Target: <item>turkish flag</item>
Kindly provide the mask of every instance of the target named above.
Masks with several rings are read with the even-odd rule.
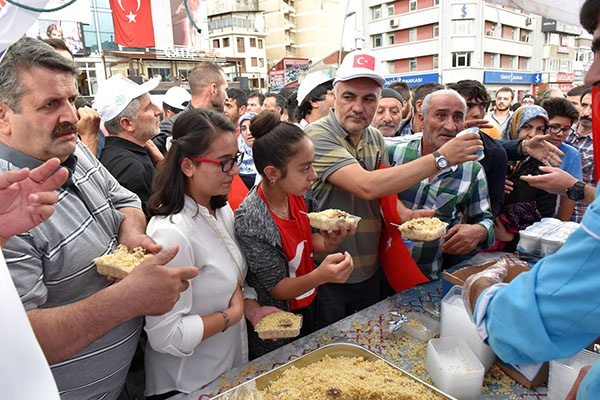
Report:
[[[384,224],[379,245],[379,256],[382,267],[388,282],[397,293],[413,287],[419,284],[429,282],[429,280],[421,271],[408,251],[399,231],[396,226],[401,222],[397,210],[397,195],[393,194],[379,199]],[[383,165],[379,168],[387,168],[387,165]]]
[[[115,43],[123,46],[139,48],[148,47],[154,47],[155,43],[152,19],[152,14],[150,0],[110,0],[113,18],[115,33]]]
[[[354,56],[353,65],[353,67],[358,68],[364,68],[372,70],[375,70],[375,59],[373,56],[366,54],[358,54]]]

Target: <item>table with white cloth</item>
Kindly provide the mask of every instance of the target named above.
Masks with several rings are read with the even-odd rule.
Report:
[[[348,342],[360,345],[426,382],[433,384],[426,368],[427,342],[389,332],[386,321],[390,311],[415,312],[425,312],[424,307],[428,308],[433,302],[439,304],[442,298],[442,281],[435,281],[412,288],[387,298],[372,306],[360,311],[314,333],[288,344],[242,366],[231,370],[214,381],[188,395],[181,394],[172,398],[177,399],[205,400],[256,377],[261,374],[282,365],[332,342]],[[484,379],[485,387],[480,399],[534,399],[545,398],[547,393],[546,385],[530,390],[504,375],[497,367],[493,367]],[[507,254],[505,253],[480,253],[471,259],[452,268],[454,270],[468,266],[479,265]]]

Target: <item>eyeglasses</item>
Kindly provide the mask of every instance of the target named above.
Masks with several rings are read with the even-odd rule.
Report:
[[[575,130],[570,127],[564,127],[564,128],[559,125],[549,125],[546,131],[557,135],[562,133],[568,135],[574,132],[574,131]]]
[[[223,173],[228,173],[237,163],[238,167],[242,162],[244,157],[244,152],[237,152],[234,157],[225,160],[219,161],[221,160],[206,159],[208,158],[187,157],[192,160],[200,163],[203,162],[211,163],[215,164],[219,164]]]
[[[477,107],[481,110],[485,110],[488,108],[489,104],[488,102],[472,103],[470,102],[466,104],[469,109],[476,107]]]

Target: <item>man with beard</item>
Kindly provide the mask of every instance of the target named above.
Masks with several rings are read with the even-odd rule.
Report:
[[[145,232],[145,218],[136,195],[121,186],[77,137],[77,117],[74,105],[77,95],[74,64],[37,39],[22,37],[6,51],[0,65],[0,171],[35,168],[56,157],[69,172],[67,182],[57,190],[58,198],[53,215],[38,226],[8,240],[3,249],[5,259],[34,331],[51,368],[62,399],[128,399],[124,383],[142,328],[142,316],[162,314],[170,310],[197,272],[195,267],[171,268],[163,267],[177,254],[177,246],[167,249],[139,265],[123,280],[115,284],[97,273],[93,260],[114,250],[120,243],[130,249],[141,246],[153,254],[161,249]]]
[[[512,113],[510,110],[510,108],[514,95],[514,93],[512,89],[508,87],[502,87],[496,92],[495,105],[495,110],[490,112],[488,115],[491,121],[498,126],[499,129],[502,135],[503,134]]]
[[[377,112],[373,121],[372,125],[378,129],[384,137],[391,137],[395,135],[399,128],[402,121],[402,110],[403,100],[401,95],[396,91],[394,89],[384,88],[381,93],[381,97],[379,101]]]
[[[220,66],[211,62],[201,62],[190,73],[188,78],[192,97],[186,109],[203,108],[211,108],[223,112],[226,99],[228,86],[225,74]],[[164,155],[170,146],[168,140],[170,139],[173,125],[179,114],[177,114],[163,121],[160,125],[160,133],[152,140]]]
[[[582,94],[580,98],[581,109],[579,122],[576,127],[576,130],[571,132],[564,142],[578,149],[581,156],[582,168],[582,181],[586,184],[595,186],[594,175],[594,157],[593,146],[592,123],[592,95],[591,88],[587,88]],[[571,220],[576,222],[580,222],[587,207],[584,203],[577,201]]]
[[[140,85],[118,74],[101,83],[93,104],[98,111],[104,122],[104,126],[110,135],[106,138],[105,145],[101,154],[100,161],[120,184],[138,195],[142,203],[142,208],[146,213],[146,204],[152,192],[151,188],[156,164],[162,157],[151,140],[159,132],[160,108],[153,103],[148,92],[156,87],[161,79],[153,79]]]
[[[246,93],[242,90],[237,88],[228,88],[227,91],[227,97],[224,104],[224,113],[227,118],[237,127],[237,134],[240,135],[239,124],[239,120],[242,115],[246,113],[247,107],[247,97]]]
[[[442,240],[415,243],[411,254],[422,272],[431,280],[441,279],[443,255],[468,255],[478,248],[488,248],[494,241],[494,224],[490,206],[486,176],[482,166],[477,162],[471,161],[450,167],[439,151],[463,130],[467,106],[463,97],[454,90],[444,89],[430,94],[424,98],[419,116],[423,124],[423,136],[388,148],[391,163],[402,165],[432,154],[436,160],[437,170],[418,182],[408,189],[398,193],[398,197],[406,208],[413,212],[419,209],[433,210],[432,214],[448,224],[448,229]],[[410,220],[410,215],[401,216],[402,221]],[[477,133],[472,136],[480,137]]]
[[[387,164],[387,155],[382,135],[371,124],[377,109],[382,87],[385,82],[382,63],[369,51],[356,50],[346,55],[334,78],[334,107],[327,116],[307,126],[305,130],[315,145],[314,167],[317,177],[312,186],[315,198],[322,210],[330,208],[340,209],[360,217],[356,235],[347,238],[336,251],[347,251],[353,256],[354,270],[345,284],[328,283],[319,287],[318,325],[322,327],[341,319],[380,300],[380,289],[384,288],[379,259],[379,244],[382,228],[379,199],[405,190],[438,171],[436,164],[442,160],[450,167],[478,157],[474,153],[483,149],[477,134],[468,134],[450,141],[439,148],[437,156],[429,154],[404,165],[380,169],[381,164]],[[320,263],[327,254],[315,254],[315,260]]]

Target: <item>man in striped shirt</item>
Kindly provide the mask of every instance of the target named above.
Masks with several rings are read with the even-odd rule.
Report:
[[[409,218],[411,211],[422,209],[433,210],[435,216],[450,225],[442,240],[416,243],[411,254],[422,271],[430,280],[440,279],[443,263],[443,255],[448,258],[447,266],[451,266],[477,249],[490,247],[494,240],[494,225],[490,205],[486,176],[482,166],[477,161],[469,161],[452,167],[438,151],[443,145],[454,138],[464,127],[464,120],[467,108],[465,101],[455,90],[441,90],[430,94],[423,101],[420,117],[423,123],[423,137],[389,148],[390,162],[401,165],[430,154],[435,156],[438,170],[398,195],[403,204],[407,208],[405,216],[401,215],[403,222]]]
[[[141,331],[142,315],[161,314],[170,310],[197,271],[194,267],[168,268],[161,266],[176,256],[177,248],[167,249],[136,268],[122,281],[115,284],[96,272],[94,258],[113,251],[119,243],[131,248],[142,246],[152,253],[161,250],[145,233],[145,218],[136,195],[120,186],[89,150],[78,140],[76,128],[77,120],[74,104],[77,95],[74,64],[37,39],[23,37],[9,48],[0,63],[0,171],[37,167],[55,156],[69,172],[68,181],[56,191],[58,198],[53,216],[38,226],[7,241],[2,252],[37,338],[50,365],[62,399],[128,399],[124,383]]]

